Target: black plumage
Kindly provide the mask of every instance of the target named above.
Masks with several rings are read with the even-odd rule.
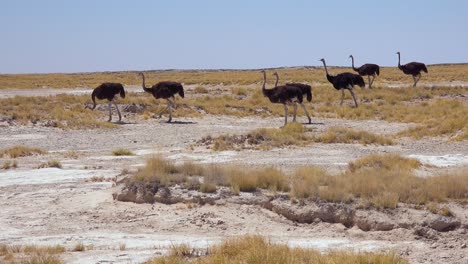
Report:
[[[308,102],[312,102],[312,88],[310,85],[299,83],[286,83],[286,86],[291,86],[299,88],[301,91],[303,96],[305,95]],[[311,118],[307,110],[303,104],[304,103],[300,103],[300,105],[303,109],[305,113],[308,118],[309,124],[311,124]],[[294,104],[294,112],[293,121],[296,121],[297,105],[298,104]],[[279,80],[279,76],[277,72],[273,73],[275,74],[272,74],[276,76],[276,80],[275,87],[279,86],[278,85]]]
[[[109,102],[109,120],[107,121],[111,121],[112,118],[111,113],[111,104],[113,101],[115,105],[119,116],[119,121],[121,121],[121,115],[116,103],[115,103],[114,99],[117,94],[121,94],[120,95],[121,98],[125,98],[125,91],[123,85],[120,83],[103,83],[97,87],[93,90],[92,95],[91,95],[93,103],[93,107],[86,106],[85,108],[89,108],[93,110],[96,108],[96,98],[100,100],[107,99]]]
[[[152,94],[155,99],[167,99],[168,105],[164,110],[160,112],[160,118],[164,111],[169,110],[169,118],[168,122],[172,122],[172,107],[176,108],[175,103],[175,94],[179,94],[180,97],[184,98],[184,90],[182,84],[177,82],[169,81],[163,81],[156,84],[149,88],[145,87],[145,77],[143,73],[139,73],[142,77],[142,86],[145,92]]]
[[[370,64],[370,63],[362,65],[361,67],[356,68],[354,65],[354,59],[353,55],[348,56],[351,58],[352,62],[352,69],[357,72],[361,76],[368,76],[368,82],[369,88],[371,88],[376,76],[378,76],[380,73],[380,69],[379,65],[375,64]],[[371,76],[373,77],[371,81]]]
[[[420,80],[421,76],[421,72],[423,71],[428,74],[427,66],[423,63],[417,62],[411,62],[404,65],[400,65],[400,52],[397,52],[398,56],[398,67],[403,73],[408,75],[412,75],[413,77],[414,82],[413,87],[416,87],[418,81]]]
[[[349,90],[352,96],[355,103],[355,106],[358,107],[358,104],[353,90],[355,85],[359,85],[362,89],[365,85],[363,78],[359,75],[347,72],[338,74],[334,76],[330,75],[329,75],[326,64],[325,59],[324,59],[319,60],[323,62],[326,73],[327,80],[331,83],[332,83],[334,88],[342,91],[342,99],[340,105],[344,104],[343,103],[344,97],[344,91],[345,89]]]
[[[287,104],[295,104],[296,102],[302,104],[303,100],[303,97],[301,89],[297,87],[284,85],[280,86],[276,86],[271,89],[265,89],[266,81],[266,73],[263,69],[262,72],[264,81],[262,87],[262,92],[264,96],[268,97],[271,103],[278,103],[283,104],[285,112],[285,126],[287,123],[287,117],[288,111]]]

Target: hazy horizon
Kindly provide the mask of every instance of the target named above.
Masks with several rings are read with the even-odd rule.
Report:
[[[419,61],[428,64],[451,64],[468,63],[468,39],[467,33],[468,17],[464,14],[468,8],[468,2],[460,0],[440,2],[427,2],[420,0],[410,2],[399,0],[379,4],[369,0],[342,3],[336,0],[318,3],[306,1],[242,1],[225,3],[213,0],[190,1],[176,0],[171,2],[142,0],[137,2],[119,1],[94,1],[88,0],[72,2],[53,0],[43,1],[19,0],[3,3],[0,13],[2,40],[0,44],[0,73],[73,73],[154,70],[216,70],[221,69],[234,70],[287,67],[320,66],[319,58],[326,58],[327,65],[344,67],[352,65],[348,55],[354,54],[356,66],[366,63],[376,63],[385,67],[395,67],[399,61],[395,51],[402,51],[402,64],[413,61]]]

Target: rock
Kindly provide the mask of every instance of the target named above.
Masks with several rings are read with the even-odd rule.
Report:
[[[389,218],[385,213],[368,210],[364,211],[358,211],[354,218],[354,224],[364,231],[388,231],[397,228],[393,220]]]
[[[414,234],[418,236],[433,240],[437,240],[438,238],[438,233],[432,229],[424,227],[419,227],[414,230]]]
[[[457,228],[461,225],[460,221],[454,218],[442,216],[437,216],[426,222],[426,225],[431,228],[440,232],[445,232],[453,230]]]

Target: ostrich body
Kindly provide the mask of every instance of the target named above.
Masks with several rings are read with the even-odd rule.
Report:
[[[166,99],[168,104],[166,108],[159,113],[159,117],[161,117],[163,112],[169,109],[169,116],[168,123],[172,122],[172,107],[176,108],[175,101],[175,94],[179,94],[180,97],[184,98],[184,90],[182,84],[177,82],[167,81],[160,82],[154,85],[150,88],[145,87],[145,77],[143,73],[139,73],[142,77],[142,86],[145,92],[152,94],[155,99]]]
[[[400,52],[397,52],[398,56],[398,67],[403,73],[408,75],[412,75],[413,77],[414,82],[413,87],[417,87],[416,86],[421,77],[421,71],[423,71],[428,74],[427,66],[423,63],[417,62],[411,62],[404,65],[400,65]]]
[[[352,62],[352,69],[357,72],[361,76],[368,76],[368,83],[370,90],[372,87],[372,85],[376,77],[377,76],[378,76],[380,72],[380,68],[379,65],[375,64],[365,64],[360,67],[356,68],[355,69],[354,63],[354,59],[353,55],[348,56],[351,58]],[[371,77],[372,75],[372,79],[371,81]]]
[[[358,75],[351,73],[346,72],[333,76],[329,75],[326,64],[325,59],[321,59],[320,61],[322,61],[324,65],[325,70],[327,79],[330,83],[332,83],[334,88],[342,91],[342,96],[340,105],[344,104],[343,103],[344,97],[345,96],[344,91],[345,89],[349,90],[352,96],[355,103],[355,106],[358,107],[358,104],[353,90],[355,85],[357,85],[361,87],[361,88],[365,87],[365,83],[363,79],[360,75]]]
[[[87,106],[84,108],[89,108],[93,111],[96,107],[96,98],[100,100],[106,99],[108,100],[109,112],[109,119],[108,121],[110,122],[112,118],[111,106],[112,102],[113,102],[117,110],[119,118],[119,121],[121,121],[121,114],[116,103],[114,99],[117,94],[121,94],[120,95],[121,98],[125,98],[125,91],[123,85],[119,83],[103,83],[97,87],[93,90],[92,95],[93,107]]]
[[[291,86],[299,88],[301,91],[303,96],[306,95],[307,102],[311,102],[312,98],[312,88],[310,85],[299,83],[286,83],[286,86]],[[304,103],[300,103],[300,105],[304,111],[307,116],[309,121],[308,123],[311,124],[311,118],[307,110],[303,104]],[[293,122],[297,121],[296,120],[297,104],[296,102],[294,105],[294,111]],[[278,73],[276,72],[272,75],[276,75],[276,80],[275,87],[278,87],[279,77]]]
[[[262,92],[265,97],[268,97],[271,103],[278,103],[283,104],[285,113],[285,121],[284,125],[288,124],[287,123],[288,108],[287,105],[290,104],[294,104],[296,101],[302,104],[303,98],[302,92],[299,88],[292,86],[276,86],[271,89],[265,89],[266,81],[266,73],[263,69],[262,72],[264,81],[262,87]],[[293,114],[296,115],[296,113]]]

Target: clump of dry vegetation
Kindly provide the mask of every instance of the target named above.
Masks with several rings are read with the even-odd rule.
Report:
[[[5,161],[4,161],[2,166],[1,168],[5,170],[7,170],[13,168],[17,168],[18,166],[18,164],[16,160],[10,161],[12,160],[7,160]]]
[[[116,126],[111,123],[103,121],[99,121],[99,115],[92,111],[84,108],[85,103],[90,101],[89,96],[85,95],[63,95],[44,97],[26,97],[18,96],[11,98],[0,99],[0,116],[8,117],[9,121],[22,125],[26,125],[30,124],[37,125],[41,125],[51,127],[79,129],[90,128],[110,128]]]
[[[465,203],[468,199],[468,175],[461,173],[454,173],[426,178],[417,177],[412,171],[422,165],[417,160],[401,157],[397,155],[374,155],[362,158],[350,163],[347,171],[337,175],[331,175],[321,168],[310,166],[301,167],[289,173],[273,168],[252,168],[239,165],[198,165],[191,163],[187,165],[177,165],[159,156],[149,159],[146,166],[129,179],[129,183],[136,182],[148,182],[168,187],[178,184],[188,189],[209,193],[216,192],[216,186],[229,186],[234,194],[241,192],[253,192],[260,189],[283,192],[288,192],[293,199],[318,199],[331,202],[359,203],[359,206],[381,208],[396,208],[398,203],[421,204],[427,204],[433,202],[461,201]]]
[[[253,149],[268,150],[274,148],[282,148],[290,146],[303,146],[313,142],[330,143],[342,143],[349,144],[351,143],[383,145],[395,145],[394,141],[388,138],[364,131],[358,131],[350,129],[338,127],[332,127],[322,134],[317,136],[313,136],[307,133],[307,129],[300,123],[290,123],[282,128],[264,128],[258,129],[243,135],[221,135],[217,137],[208,136],[201,139],[197,144],[211,147],[214,151]]]
[[[60,161],[56,160],[51,160],[47,162],[45,162],[43,163],[38,166],[38,169],[45,168],[57,168],[61,169],[62,167],[62,165]]]
[[[60,264],[64,263],[58,255],[65,252],[65,248],[61,246],[46,246],[24,245],[12,245],[0,244],[0,262],[7,264],[23,263],[42,264]]]
[[[19,145],[16,146],[10,147],[11,148],[0,149],[0,157],[5,158],[13,158],[24,157],[34,155],[46,154],[48,152],[44,150],[39,148],[33,148],[25,146]]]
[[[290,146],[292,145],[299,146],[305,145],[312,142],[310,137],[305,134],[306,129],[302,124],[296,123],[290,123],[282,128],[263,128],[252,131],[245,135],[222,135],[214,138],[210,136],[204,138],[198,142],[198,144],[212,146],[212,149],[216,151],[249,149],[261,149],[265,150],[273,148],[278,148]]]
[[[371,144],[380,145],[395,145],[394,141],[388,138],[365,131],[358,131],[346,128],[340,127],[331,127],[324,133],[315,138],[314,142],[331,143],[347,143],[345,144],[353,143],[357,143],[365,145]]]
[[[182,264],[194,263],[205,264],[215,264],[224,263],[241,264],[245,263],[256,264],[264,263],[277,264],[281,264],[285,263],[292,264],[321,263],[325,264],[340,263],[360,263],[403,264],[409,262],[392,252],[388,253],[367,253],[348,251],[339,251],[324,253],[311,249],[293,248],[283,244],[276,244],[260,236],[250,236],[249,235],[229,239],[218,245],[214,245],[209,248],[204,256],[196,256],[197,250],[193,249],[186,245],[178,247],[170,251],[169,256],[157,257],[144,263],[149,264],[161,264],[165,263]]]
[[[127,149],[121,148],[119,149],[117,149],[112,152],[112,155],[117,156],[131,156],[136,155],[131,151]]]

